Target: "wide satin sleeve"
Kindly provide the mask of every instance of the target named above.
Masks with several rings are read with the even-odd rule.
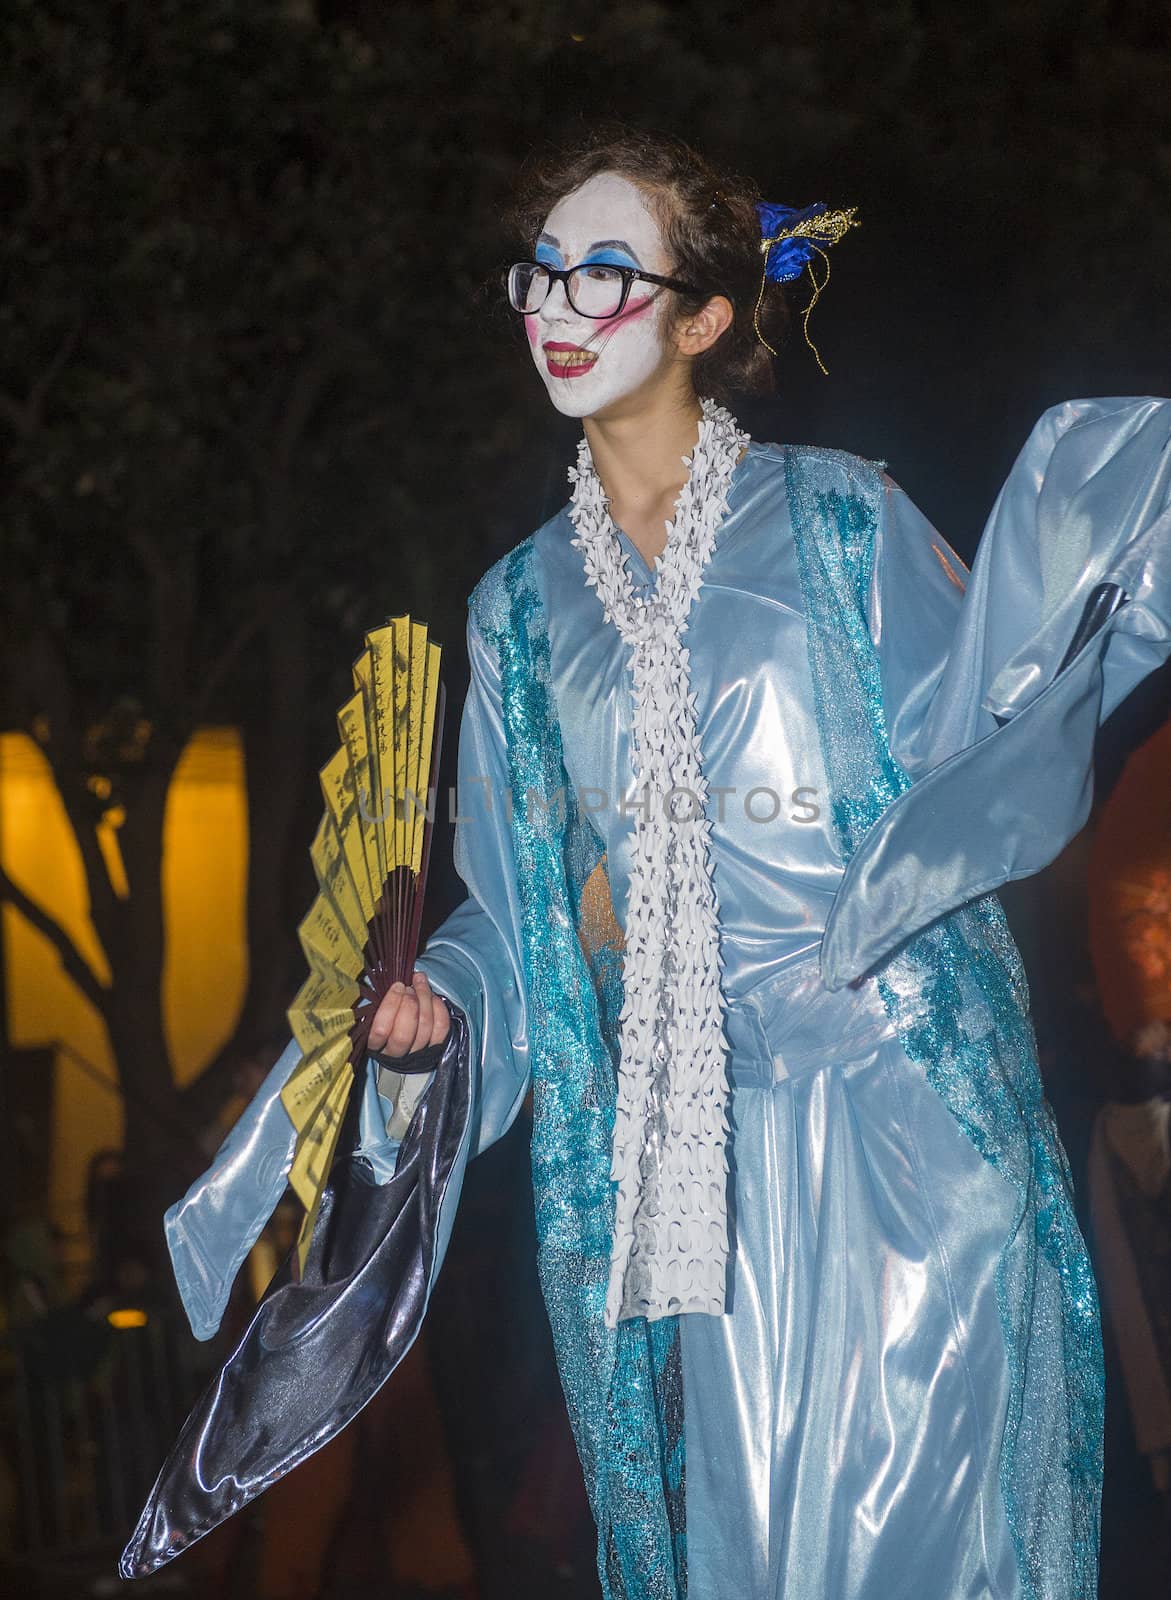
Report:
[[[469,612],[468,643],[471,679],[461,725],[458,770],[458,814],[454,851],[455,866],[469,894],[432,936],[417,963],[437,992],[462,1007],[471,1027],[473,1074],[472,1152],[477,1154],[507,1132],[527,1092],[530,1066],[529,1031],[523,972],[519,893],[510,817],[510,790],[501,702],[499,663],[477,624],[474,611]]]
[[[507,1132],[526,1094],[529,1069],[528,1027],[520,964],[519,909],[507,806],[508,782],[497,663],[471,613],[467,633],[472,677],[460,727],[455,861],[469,894],[432,936],[417,962],[437,992],[464,1011],[470,1031],[471,1096],[464,1156],[478,1153]],[[280,1099],[281,1090],[301,1059],[296,1042],[291,1040],[204,1173],[165,1215],[165,1231],[177,1285],[195,1336],[209,1339],[219,1326],[235,1276],[284,1193],[295,1149],[296,1133]],[[409,1120],[431,1079],[383,1073],[379,1087],[378,1062],[370,1057],[364,1074],[356,1155],[364,1159],[376,1182],[389,1182]],[[455,1214],[462,1158],[439,1219],[437,1261],[441,1259]]]
[[[938,693],[963,608],[969,570],[904,491],[885,475],[869,604],[869,625],[879,658],[886,729],[891,751],[907,772],[916,777],[930,764],[924,745],[931,707]]]
[[[824,982],[833,990],[869,971],[904,939],[959,905],[1046,866],[1082,826],[1091,808],[1094,735],[1101,720],[1171,652],[1171,403],[1156,399],[1073,400],[1046,412],[1033,430],[996,500],[967,580],[945,545],[894,485],[885,490],[870,601],[871,625],[882,668],[884,706],[892,748],[914,781],[866,834],[847,866],[829,915],[820,958]],[[1126,600],[1067,657],[1092,593],[1102,584],[1117,586]]]

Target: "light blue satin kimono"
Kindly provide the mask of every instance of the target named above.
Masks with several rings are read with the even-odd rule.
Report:
[[[1092,1392],[1095,1355],[1059,1350],[1064,1271],[1039,1253],[1024,1326],[1037,1354],[1023,1377],[996,1267],[1021,1218],[1017,1195],[990,1150],[977,1148],[930,1068],[910,1050],[871,971],[912,935],[1003,882],[1035,872],[1056,855],[1088,815],[1093,734],[1099,721],[1171,651],[1171,404],[1148,400],[1071,401],[1041,418],[996,502],[971,574],[892,481],[884,479],[864,608],[890,753],[909,779],[844,858],[824,750],[837,708],[813,676],[786,451],[753,443],[735,471],[725,519],[686,630],[710,806],[730,1047],[734,1250],[728,1315],[680,1317],[686,1473],[686,1593],[696,1600],[1066,1599],[1095,1592],[1097,1530],[1075,1525],[1066,1460],[1071,1448],[1061,1368],[1083,1359]],[[534,1041],[548,1024],[528,1003],[499,656],[472,611],[468,634],[472,676],[460,734],[460,813],[455,860],[470,894],[430,941],[418,965],[471,1022],[476,1094],[463,1160],[504,1134],[527,1092]],[[549,679],[567,775],[604,847],[614,914],[623,923],[632,834],[629,683],[621,640],[585,580],[565,511],[534,535],[532,559],[548,629]],[[197,1333],[215,1328],[235,1269],[278,1198],[293,1149],[278,1090],[298,1059],[290,1045],[204,1179],[167,1216],[176,1274]],[[1059,672],[1091,588],[1117,582],[1129,603]],[[363,1107],[363,1149],[378,1171],[392,1171],[396,1146],[371,1073]],[[653,586],[655,574],[620,534],[635,583]],[[1010,1494],[1001,1447],[1012,1410],[1016,1457]],[[440,1224],[439,1261],[453,1216],[457,1182]]]

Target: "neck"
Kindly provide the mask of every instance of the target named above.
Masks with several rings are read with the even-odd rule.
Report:
[[[681,459],[695,448],[702,411],[694,392],[687,392],[625,416],[584,419],[584,427],[595,469],[609,503],[612,520],[626,532],[649,565],[666,546],[666,526],[688,475]]]

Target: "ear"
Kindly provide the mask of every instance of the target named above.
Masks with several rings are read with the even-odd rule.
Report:
[[[724,295],[714,295],[698,311],[679,320],[674,333],[675,342],[680,355],[690,358],[696,357],[712,347],[734,322],[734,312],[730,300]]]

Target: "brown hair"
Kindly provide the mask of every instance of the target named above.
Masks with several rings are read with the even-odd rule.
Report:
[[[757,335],[753,317],[761,287],[761,233],[755,206],[761,192],[750,180],[719,170],[679,139],[607,124],[576,144],[529,160],[522,173],[512,221],[530,248],[551,207],[590,178],[603,173],[615,173],[646,191],[672,257],[671,274],[701,290],[697,296],[674,295],[676,319],[692,315],[714,294],[723,294],[733,303],[734,321],[713,347],[695,359],[692,377],[697,393],[725,401],[734,393],[766,393],[775,386],[771,356]],[[788,306],[780,286],[769,281],[759,309],[760,330],[771,345],[779,349],[789,322]]]

